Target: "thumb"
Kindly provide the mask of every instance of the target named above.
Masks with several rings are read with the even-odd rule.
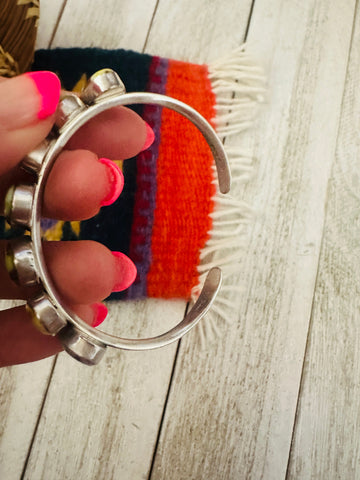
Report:
[[[44,71],[28,73],[11,79],[3,79],[0,84],[0,175],[9,170],[44,139],[52,127],[54,114],[60,97],[60,82],[57,76],[51,72]]]

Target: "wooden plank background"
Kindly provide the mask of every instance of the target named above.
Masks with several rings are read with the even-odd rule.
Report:
[[[268,95],[255,128],[225,142],[248,148],[255,160],[255,175],[243,192],[244,199],[254,207],[256,213],[236,279],[241,290],[234,322],[223,328],[217,340],[201,348],[195,334],[189,335],[178,344],[148,353],[109,352],[100,366],[89,370],[65,355],[28,365],[0,370],[0,479],[24,479],[155,479],[357,479],[360,471],[359,446],[360,433],[358,348],[360,331],[359,308],[360,221],[359,216],[359,102],[357,92],[359,81],[359,6],[355,0],[289,0],[194,0],[104,1],[66,0],[41,0],[42,11],[38,47],[77,46],[121,47],[196,62],[211,62],[240,45],[246,39],[268,76]],[[130,307],[116,308],[114,325],[128,317],[127,334],[147,336],[160,321],[164,328],[184,314],[184,302],[148,301]]]

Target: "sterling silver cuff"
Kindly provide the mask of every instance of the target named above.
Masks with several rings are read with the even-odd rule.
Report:
[[[226,194],[230,188],[230,172],[227,158],[222,144],[213,128],[198,112],[186,104],[170,97],[152,93],[132,93],[126,94],[124,86],[117,74],[109,68],[98,72],[91,77],[86,87],[79,97],[70,93],[62,98],[58,107],[55,128],[51,135],[23,160],[22,166],[34,175],[34,183],[12,186],[6,195],[5,204],[5,215],[11,226],[20,226],[29,231],[30,235],[21,236],[9,242],[5,262],[12,279],[23,287],[37,287],[37,294],[27,299],[27,308],[36,326],[44,333],[57,336],[69,354],[84,364],[91,365],[97,364],[104,354],[107,346],[129,350],[145,350],[161,347],[176,341],[197,324],[210,308],[221,285],[221,270],[217,268],[210,269],[198,299],[182,321],[164,334],[152,338],[132,339],[118,337],[91,327],[82,320],[64,304],[48,272],[43,253],[40,224],[43,193],[48,176],[58,156],[71,137],[89,120],[104,111],[117,106],[140,104],[152,104],[166,107],[177,112],[185,117],[199,129],[211,149],[216,166],[220,191]]]

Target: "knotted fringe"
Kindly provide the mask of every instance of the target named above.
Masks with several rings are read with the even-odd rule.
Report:
[[[253,171],[252,164],[253,160],[250,154],[239,147],[234,146],[228,147],[225,142],[225,149],[228,155],[232,177],[232,184],[231,193],[224,195],[217,191],[214,198],[215,208],[212,214],[213,227],[209,239],[201,253],[198,269],[199,275],[199,284],[193,289],[192,296],[193,302],[197,298],[209,269],[216,266],[221,268],[223,275],[223,283],[220,291],[210,311],[204,320],[199,323],[196,331],[202,345],[208,344],[211,339],[221,334],[222,325],[230,321],[236,316],[237,304],[233,299],[241,288],[233,283],[233,275],[239,272],[239,263],[245,252],[246,239],[249,224],[252,220],[253,214],[251,207],[239,198],[240,185],[247,183],[250,179]],[[254,120],[259,112],[260,104],[264,101],[265,87],[265,77],[263,71],[255,62],[251,55],[244,45],[224,58],[209,65],[209,76],[216,99],[216,113],[213,123],[220,137],[226,137],[239,134],[253,125]],[[216,170],[214,166],[214,178],[216,178]]]

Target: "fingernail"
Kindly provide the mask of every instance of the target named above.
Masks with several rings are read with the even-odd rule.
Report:
[[[107,317],[108,311],[107,307],[102,303],[99,302],[92,305],[92,308],[94,312],[94,319],[92,325],[92,327],[96,327],[100,325],[105,319]]]
[[[116,262],[116,277],[115,284],[113,288],[113,292],[119,292],[127,288],[135,281],[137,274],[136,266],[134,264],[126,255],[120,252],[112,252]]]
[[[101,206],[106,206],[110,205],[115,202],[121,193],[124,185],[124,179],[123,174],[120,168],[112,161],[106,158],[100,158],[99,161],[107,167],[108,177],[109,181],[110,189],[108,193],[101,203]]]
[[[143,151],[149,148],[152,144],[154,142],[155,136],[154,132],[150,126],[147,122],[145,122],[146,126],[146,138],[145,143],[141,151]]]
[[[37,113],[38,119],[44,119],[53,114],[55,111],[59,102],[61,87],[59,78],[53,73],[48,71],[40,71],[36,72],[29,72],[24,75],[32,79],[35,84],[39,94],[40,94],[41,100],[39,109]]]

